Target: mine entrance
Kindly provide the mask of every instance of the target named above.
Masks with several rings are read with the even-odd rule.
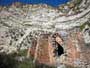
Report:
[[[63,53],[64,55],[64,49],[60,44],[56,42],[56,46],[57,46],[55,49],[54,54],[55,52],[55,56],[59,56],[58,57],[62,55]]]

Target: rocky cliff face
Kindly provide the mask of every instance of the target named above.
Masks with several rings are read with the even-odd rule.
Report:
[[[68,60],[67,63],[70,61],[71,64],[76,58],[77,60],[77,61],[75,60],[75,63],[72,64],[76,64],[80,62],[80,65],[86,64],[85,65],[89,66],[88,68],[90,67],[89,65],[89,61],[86,60],[89,60],[89,47],[90,43],[89,42],[87,46],[85,42],[86,33],[88,33],[88,38],[90,35],[90,30],[85,32],[85,35],[84,32],[80,30],[81,26],[86,23],[90,23],[89,21],[90,19],[90,0],[83,0],[79,1],[73,0],[72,1],[67,3],[67,4],[59,6],[60,7],[55,8],[50,6],[44,5],[25,5],[18,3],[13,4],[10,6],[5,7],[0,7],[0,52],[3,52],[10,53],[17,50],[18,49],[27,49],[27,48],[32,46],[32,39],[34,38],[36,41],[40,35],[43,34],[52,34],[56,32],[59,32],[62,36],[63,39],[65,39],[65,42],[67,46],[64,48],[69,48],[69,52],[72,56],[72,59]],[[64,49],[67,51],[68,51],[68,49]],[[83,64],[81,64],[81,60],[83,63]],[[79,58],[80,60],[78,60]],[[85,59],[85,63],[84,62]],[[84,66],[83,68],[85,68]],[[80,35],[81,34],[83,35]],[[64,36],[66,37],[63,37]]]

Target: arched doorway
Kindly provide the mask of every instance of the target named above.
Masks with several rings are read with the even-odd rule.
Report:
[[[62,56],[60,55],[64,54],[64,49],[62,45],[63,44],[63,40],[59,34],[57,33],[53,35],[52,38],[54,39],[52,43],[55,43],[51,45],[55,46],[54,47],[54,50],[55,56]]]
[[[64,54],[64,50],[62,46],[56,42],[57,48],[57,56],[62,56],[60,55]]]

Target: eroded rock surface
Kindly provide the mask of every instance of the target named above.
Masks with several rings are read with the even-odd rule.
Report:
[[[52,35],[52,34],[57,32],[61,33],[61,36],[64,40],[64,44],[63,48],[64,48],[66,52],[65,61],[62,62],[65,64],[76,66],[78,66],[82,68],[90,67],[90,60],[89,58],[90,54],[89,46],[90,48],[90,43],[86,44],[88,42],[90,42],[90,31],[88,33],[86,32],[85,34],[82,30],[82,28],[81,26],[86,23],[90,23],[89,21],[90,19],[90,0],[81,0],[80,2],[78,1],[72,0],[72,1],[67,3],[67,4],[59,6],[60,7],[54,8],[50,6],[44,5],[25,5],[17,3],[7,7],[0,7],[0,52],[4,52],[9,53],[22,49],[26,49],[31,47],[32,46],[32,39],[37,40],[41,34],[48,34]],[[44,58],[48,58],[47,59],[51,56],[53,58],[52,54],[48,56],[44,56]],[[39,62],[44,62],[44,60],[37,58],[41,61]],[[50,46],[49,46],[52,49],[48,51],[50,52],[54,49]],[[47,50],[47,47],[43,47],[45,51]],[[89,27],[89,31],[90,29]],[[47,52],[46,54],[48,54]],[[43,56],[41,57],[43,58]],[[52,62],[53,64],[53,61]],[[84,67],[85,66],[87,67]]]

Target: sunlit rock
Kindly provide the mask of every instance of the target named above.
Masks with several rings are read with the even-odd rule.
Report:
[[[40,5],[22,5],[18,3],[19,4],[14,4],[10,6],[6,7],[2,7],[2,10],[0,10],[0,26],[4,26],[2,27],[0,27],[0,52],[6,52],[7,54],[12,52],[20,50],[29,49],[28,52],[28,58],[31,54],[34,58],[34,63],[37,59],[38,61],[38,62],[49,65],[54,65],[61,64],[62,67],[65,67],[62,65],[70,65],[72,66],[84,68],[87,67],[89,68],[90,64],[90,58],[89,60],[90,54],[90,50],[89,46],[86,46],[86,43],[90,43],[90,28],[84,27],[86,28],[82,31],[80,28],[81,25],[86,23],[87,21],[89,24],[90,14],[90,5],[89,7],[90,0],[84,1],[86,0],[82,0],[82,2],[80,2],[80,0],[77,2],[74,0],[73,0],[65,5],[60,6],[56,8],[46,5],[38,4]],[[54,44],[56,39],[51,37],[55,34],[59,34],[60,39],[63,41],[63,44],[60,44],[65,52],[64,53],[64,54],[59,57],[54,53],[55,47],[53,44]],[[7,38],[5,32],[9,32],[8,33],[9,36]],[[61,68],[59,65],[58,68]],[[62,62],[62,58],[64,58],[63,60]],[[52,40],[53,38],[54,40]],[[33,41],[34,39],[34,43]],[[54,43],[52,42],[54,41]]]

